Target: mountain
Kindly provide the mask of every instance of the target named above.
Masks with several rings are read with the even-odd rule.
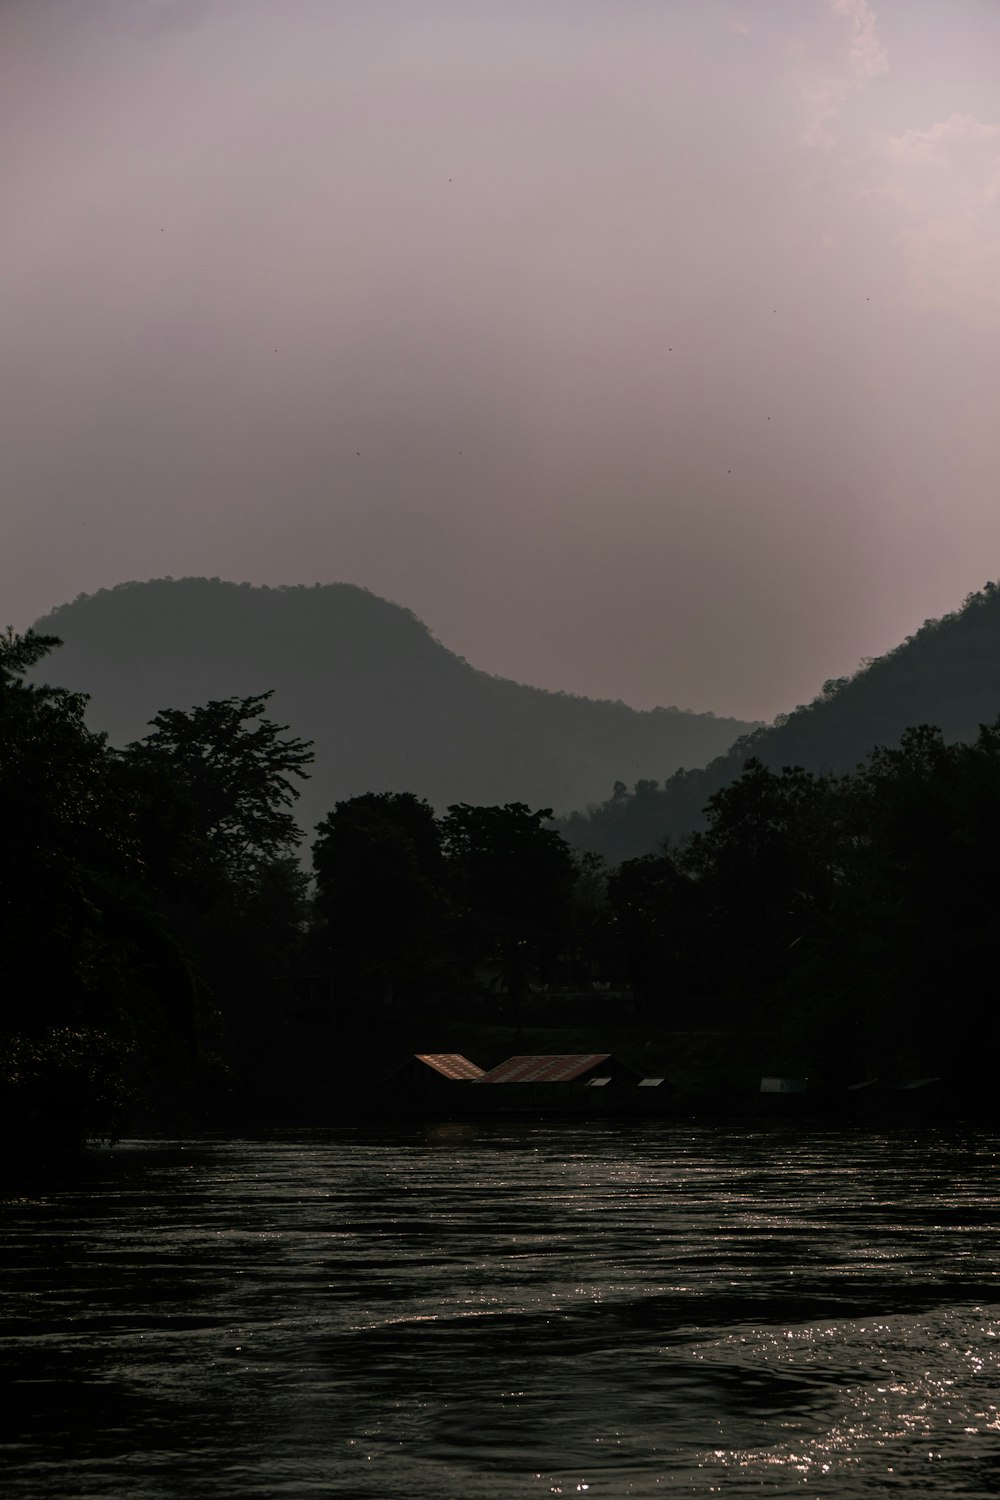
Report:
[[[1000,586],[991,583],[967,598],[961,610],[925,624],[890,653],[864,663],[856,675],[828,681],[814,701],[740,738],[728,751],[704,768],[675,774],[663,787],[640,781],[630,793],[621,788],[613,799],[560,821],[561,832],[578,848],[596,850],[613,863],[657,850],[665,838],[679,838],[704,825],[703,811],[709,797],[740,775],[744,763],[751,755],[776,772],[789,765],[813,771],[841,773],[853,770],[876,745],[893,747],[907,727],[925,724],[937,726],[949,742],[975,739],[980,724],[994,722],[1000,714]]]
[[[440,809],[459,801],[489,804],[515,801],[567,810],[606,795],[617,779],[668,774],[681,765],[704,764],[752,726],[739,721],[662,707],[649,711],[524,686],[480,672],[441,645],[411,612],[349,584],[266,588],[195,577],[122,584],[58,607],[35,623],[35,630],[59,636],[65,645],[39,669],[59,684],[91,694],[88,720],[120,745],[145,735],[150,718],[163,708],[187,708],[215,699],[275,691],[267,713],[316,745],[316,761],[298,806],[298,822],[308,831],[337,801],[366,791],[407,790],[424,797]]]

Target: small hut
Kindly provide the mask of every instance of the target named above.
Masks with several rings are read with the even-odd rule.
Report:
[[[513,1084],[596,1083],[601,1079],[628,1084],[637,1084],[641,1076],[634,1070],[620,1063],[609,1054],[543,1054],[539,1055],[516,1055],[483,1074],[479,1082],[486,1084]]]
[[[641,1075],[609,1054],[560,1054],[516,1055],[486,1072],[479,1081],[476,1093],[483,1096],[483,1106],[491,1111],[568,1112],[615,1111],[625,1107],[631,1088],[639,1082]]]
[[[807,1080],[802,1078],[769,1076],[763,1076],[760,1083],[760,1093],[774,1095],[801,1095],[807,1093]]]
[[[467,1086],[478,1081],[483,1075],[483,1070],[461,1054],[452,1053],[413,1054],[384,1080],[384,1088],[393,1102],[406,1108],[431,1110],[441,1107],[448,1108],[454,1105]]]

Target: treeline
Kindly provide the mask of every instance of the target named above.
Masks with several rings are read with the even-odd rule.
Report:
[[[490,997],[510,1025],[527,1024],[552,993],[633,994],[636,1024],[650,1032],[697,1030],[765,1037],[772,1068],[837,1081],[928,1073],[984,1079],[998,1035],[994,991],[1000,875],[1000,721],[969,743],[947,744],[938,729],[916,727],[847,776],[770,769],[755,759],[707,802],[705,828],[682,844],[608,868],[598,856],[574,854],[542,808],[454,804],[442,817],[411,792],[367,794],[336,803],[314,831],[311,882],[295,854],[301,837],[291,812],[312,748],[266,717],[267,694],[160,712],[145,737],[119,750],[84,724],[85,696],[26,680],[56,640],[8,633],[0,644],[0,1117],[9,1135],[63,1138],[116,1131],[139,1107],[152,1122],[256,1090],[266,1114],[269,1079],[288,1064],[288,1030],[304,985],[325,1011],[324,1037],[358,1035],[359,1018],[386,1051],[394,1035],[418,1031],[424,1017],[479,1020]]]
[[[706,828],[676,850],[625,862],[609,878],[609,901],[625,972],[647,1005],[671,994],[689,1022],[765,1033],[773,1069],[839,1082],[946,1074],[984,1084],[998,1030],[993,975],[997,959],[1000,868],[995,853],[1000,824],[1000,720],[968,744],[946,744],[939,730],[925,726],[908,730],[898,747],[876,749],[853,775],[819,776],[797,768],[774,772],[751,758],[738,779],[709,799]]]
[[[313,849],[314,888],[296,855],[301,836],[291,811],[312,759],[311,746],[265,716],[269,694],[214,701],[189,711],[163,710],[144,738],[117,750],[85,724],[86,695],[30,682],[27,675],[59,641],[52,636],[8,634],[0,642],[0,1116],[9,1131],[59,1136],[114,1131],[138,1102],[153,1120],[201,1097],[264,1091],[275,1069],[297,988],[320,977],[328,1006],[346,1018],[449,1000],[485,982],[516,1004],[533,987],[586,962],[589,860],[577,860],[548,823],[549,809],[453,805],[443,819],[410,793],[370,794],[339,802],[319,824]]]
[[[118,752],[85,725],[86,695],[28,682],[25,675],[59,640],[9,632],[0,642],[0,1115],[8,1132],[28,1139],[114,1132],[139,1098],[152,1110],[222,1072],[221,1045],[238,1054],[273,1004],[273,976],[295,958],[306,901],[306,881],[293,854],[300,835],[289,810],[310,757],[309,747],[263,717],[266,696],[215,702],[193,711],[160,713],[145,738]]]
[[[926,622],[917,632],[879,658],[865,659],[854,674],[827,681],[812,702],[740,736],[727,751],[699,769],[679,770],[661,782],[646,778],[629,787],[619,781],[609,799],[558,821],[559,829],[574,848],[598,852],[611,864],[656,850],[666,838],[677,839],[705,827],[708,799],[739,776],[743,763],[752,756],[774,771],[797,764],[815,772],[848,773],[864,760],[872,746],[897,744],[908,726],[929,723],[938,726],[948,743],[973,739],[980,724],[992,722],[1000,710],[1000,586],[992,582],[968,596],[960,610]]]

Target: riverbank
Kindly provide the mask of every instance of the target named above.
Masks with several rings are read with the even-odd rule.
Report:
[[[993,1093],[971,1089],[959,1094],[948,1080],[899,1071],[877,1078],[795,1071],[764,1030],[664,1029],[629,1020],[624,1024],[580,1027],[514,1026],[499,1020],[476,1022],[429,1016],[417,1022],[398,1016],[377,1028],[327,1020],[293,1032],[215,1102],[212,1121],[225,1126],[283,1124],[321,1125],[349,1117],[418,1116],[453,1119],[516,1115],[537,1117],[655,1117],[705,1120],[830,1119],[839,1122],[917,1118],[965,1118],[989,1121],[997,1115]],[[488,1070],[514,1055],[609,1054],[638,1078],[663,1080],[656,1086],[564,1084],[478,1084],[440,1078],[425,1089],[394,1082],[394,1075],[414,1054],[457,1053]]]

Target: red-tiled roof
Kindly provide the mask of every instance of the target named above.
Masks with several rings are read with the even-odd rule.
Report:
[[[609,1059],[610,1054],[592,1054],[521,1055],[513,1057],[482,1075],[480,1081],[488,1083],[528,1082],[566,1082],[578,1079]]]
[[[450,1079],[480,1079],[483,1075],[482,1069],[460,1054],[416,1054],[417,1059],[431,1067],[443,1076]]]

